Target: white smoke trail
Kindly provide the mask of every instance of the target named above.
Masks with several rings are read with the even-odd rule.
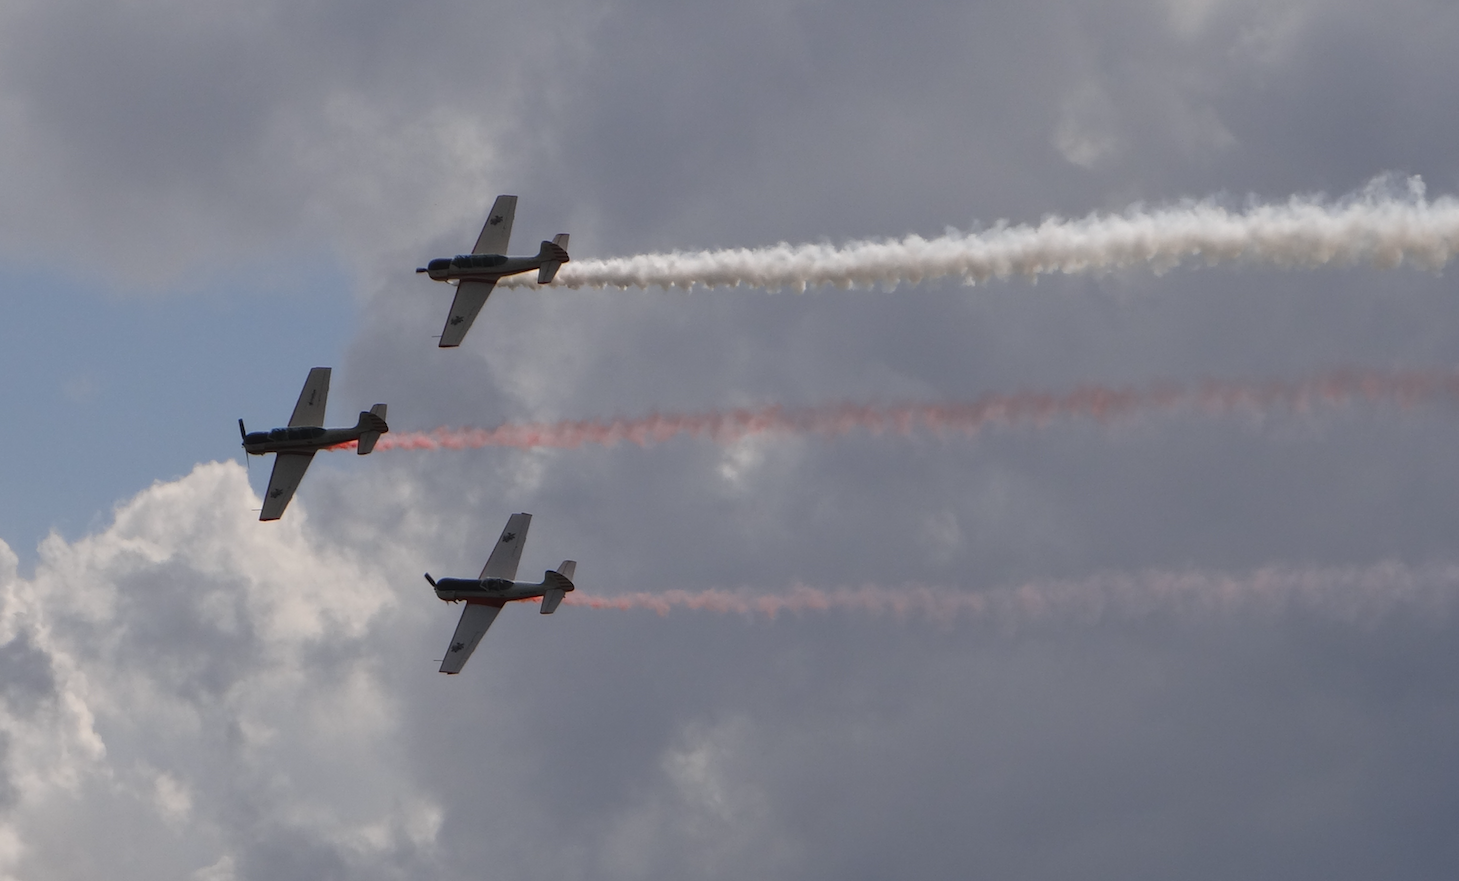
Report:
[[[1366,567],[1309,568],[1269,566],[1241,575],[1196,571],[1155,571],[1133,574],[1100,574],[1087,579],[1031,582],[1016,587],[979,591],[924,585],[840,587],[827,589],[798,584],[781,593],[720,589],[637,592],[610,595],[568,594],[565,603],[597,609],[650,610],[664,616],[677,609],[775,618],[779,614],[835,611],[923,618],[937,623],[983,620],[1011,627],[1055,619],[1091,622],[1107,618],[1127,619],[1162,613],[1196,617],[1244,612],[1274,614],[1289,610],[1313,612],[1360,626],[1404,608],[1434,620],[1447,616],[1459,597],[1459,564],[1441,564],[1413,567],[1393,561]]]
[[[1181,202],[1172,207],[1149,209],[1137,205],[1118,215],[1092,214],[1081,219],[1048,218],[1036,226],[1000,224],[979,232],[951,232],[930,240],[914,234],[898,240],[854,241],[841,245],[784,243],[764,248],[646,254],[622,258],[575,260],[563,267],[553,285],[571,288],[678,288],[738,286],[802,291],[811,286],[887,287],[955,276],[968,284],[1017,276],[1100,273],[1141,266],[1159,273],[1188,262],[1256,264],[1292,268],[1370,263],[1383,268],[1409,264],[1436,271],[1450,261],[1459,245],[1459,200],[1447,196],[1428,201],[1421,178],[1400,179],[1384,176],[1357,193],[1336,201],[1297,195],[1283,203],[1253,204],[1234,212],[1211,199]],[[502,287],[534,287],[533,275],[503,278]]]

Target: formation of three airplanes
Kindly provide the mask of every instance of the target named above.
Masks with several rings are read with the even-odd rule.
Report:
[[[458,674],[505,603],[541,597],[541,614],[551,614],[574,587],[575,561],[565,561],[536,585],[514,581],[531,518],[527,513],[512,514],[478,579],[425,577],[441,600],[466,604],[439,671]],[[248,433],[241,418],[238,422],[245,452],[250,455],[276,455],[259,520],[279,520],[302,479],[316,451],[356,441],[358,454],[370,454],[380,436],[388,431],[385,403],[361,412],[354,428],[323,428],[331,369],[324,366],[311,369],[287,427]],[[551,282],[561,265],[569,260],[566,233],[544,242],[534,257],[506,257],[517,199],[514,195],[498,196],[471,254],[433,260],[417,271],[436,281],[455,283],[456,293],[438,344],[443,348],[458,347],[500,278],[537,269],[539,284]]]

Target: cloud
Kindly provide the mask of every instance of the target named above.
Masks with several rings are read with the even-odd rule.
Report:
[[[69,544],[54,536],[45,543],[33,578],[19,578],[9,549],[3,596],[11,634],[3,649],[9,778],[16,793],[5,826],[19,844],[7,852],[6,872],[26,878],[106,859],[105,850],[149,875],[202,875],[256,877],[279,840],[308,840],[324,862],[363,868],[405,850],[430,851],[440,808],[385,768],[400,766],[392,742],[397,711],[369,647],[395,597],[383,579],[353,552],[323,543],[309,526],[305,505],[273,529],[256,521],[257,500],[238,465],[211,463],[174,482],[157,484],[118,508],[113,523],[102,532]],[[83,858],[67,852],[69,838],[57,833],[72,826],[80,813],[105,824],[118,821]],[[362,779],[360,767],[379,769]]]
[[[1098,572],[1363,572],[1388,559],[1417,572],[1453,559],[1454,416],[1441,406],[1393,414],[1359,406],[1327,417],[1247,425],[1195,416],[981,434],[977,445],[851,432],[828,444],[768,433],[721,448],[681,436],[656,445],[320,457],[284,522],[260,525],[240,466],[192,462],[237,451],[230,417],[154,470],[186,476],[143,489],[89,526],[48,540],[32,573],[0,559],[4,727],[0,860],[14,877],[457,878],[489,872],[562,878],[946,876],[1125,878],[1452,875],[1453,621],[1412,606],[1367,619],[1291,605],[1257,614],[1047,617],[1017,626],[835,613],[776,617],[509,609],[460,678],[434,672],[456,616],[430,596],[420,572],[473,574],[510,511],[536,514],[524,573],[576,557],[584,595],[924,583],[972,594],[1029,583],[1083,586]],[[0,14],[0,146],[9,259],[92,280],[97,297],[226,276],[223,306],[249,309],[269,275],[345,263],[359,311],[321,315],[289,341],[263,331],[223,370],[229,390],[259,386],[258,370],[318,356],[315,326],[359,328],[336,372],[338,401],[388,401],[398,431],[667,412],[699,414],[844,401],[971,401],[1024,388],[1143,388],[1210,377],[1306,377],[1345,363],[1393,370],[1445,368],[1457,346],[1450,279],[1357,266],[1281,273],[1260,265],[960,285],[928,283],[901,294],[499,290],[460,351],[433,347],[450,291],[411,276],[419,260],[468,245],[496,192],[522,195],[517,240],[567,230],[579,258],[917,236],[1095,214],[1196,196],[1338,193],[1391,168],[1452,192],[1454,13],[1430,4],[1191,4],[1182,30],[1164,2],[839,4],[474,4],[432,1],[414,5],[12,5]],[[1065,100],[1089,82],[1102,94],[1120,149],[1077,167],[1057,147]],[[129,401],[176,391],[177,352],[159,344],[157,382],[106,380],[116,431],[162,446],[173,422],[127,419]],[[12,466],[76,481],[69,463],[103,454],[90,431],[43,435],[52,459],[6,447]],[[74,374],[68,347],[36,332],[46,390]],[[350,281],[301,274],[300,303]],[[284,303],[267,319],[305,323]]]
[[[473,221],[503,175],[503,159],[520,149],[522,105],[535,99],[527,84],[537,67],[523,37],[539,52],[572,37],[572,3],[515,17],[453,0],[412,5],[410,14],[364,13],[349,4],[262,3],[246,10],[151,0],[122,9],[83,2],[10,6],[0,14],[0,162],[26,173],[7,175],[0,191],[10,209],[3,227],[10,259],[48,264],[83,247],[89,259],[66,267],[86,280],[102,275],[131,288],[186,288],[219,281],[222,270],[238,272],[301,259],[345,260],[370,270],[383,253],[402,260],[428,240]]]
[[[1121,146],[1117,128],[1116,113],[1108,97],[1096,85],[1085,83],[1063,102],[1060,120],[1054,136],[1054,144],[1067,161],[1085,168],[1092,168],[1118,151]]]
[[[1255,848],[1274,834],[1241,818],[1278,815],[1296,837],[1336,824],[1385,842],[1400,834],[1392,822],[1375,822],[1394,775],[1459,773],[1443,760],[1454,697],[1441,676],[1410,680],[1403,707],[1372,717],[1365,694],[1448,655],[1453,568],[1267,569],[1247,577],[1183,572],[1046,585],[1047,603],[1026,588],[982,594],[970,584],[938,598],[918,589],[851,596],[847,615],[778,617],[625,615],[568,605],[553,616],[503,615],[464,677],[440,677],[428,659],[449,633],[451,612],[419,591],[397,590],[421,566],[431,522],[398,522],[386,500],[369,517],[339,517],[348,497],[384,499],[410,472],[380,467],[347,481],[327,468],[281,522],[261,525],[241,467],[210,462],[121,504],[107,527],[73,542],[51,537],[32,576],[21,577],[7,548],[0,565],[6,775],[12,795],[0,811],[1,868],[14,878],[110,870],[118,878],[454,877],[484,865],[581,877],[731,877],[750,865],[767,878],[834,877],[893,846],[923,869],[989,860],[1017,878],[1084,863],[1157,875],[1187,864],[1182,853],[1156,848],[1131,862],[1127,846],[1143,840],[1234,840]],[[916,614],[889,622],[860,608],[869,603],[1002,603],[1019,622],[960,615],[940,624]],[[604,552],[582,557],[582,582],[608,592],[621,559]],[[543,517],[525,566],[563,547],[562,524]],[[1292,802],[1339,790],[1348,808],[1292,814]],[[1049,856],[1031,859],[1001,842],[1018,830]],[[1285,832],[1274,840],[1292,859],[1304,852]],[[1176,810],[1166,789],[1184,779]],[[1266,758],[1252,767],[1252,737]]]

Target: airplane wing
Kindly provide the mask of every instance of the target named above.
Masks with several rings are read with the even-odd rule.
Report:
[[[279,519],[290,501],[314,456],[313,452],[306,453],[277,453],[268,488],[265,495],[260,520],[267,521]]]
[[[504,255],[507,253],[517,199],[515,195],[499,195],[495,202],[472,253]]]
[[[316,367],[310,371],[288,425],[290,428],[303,426],[320,427],[324,426],[324,417],[331,373],[331,367]]]
[[[511,580],[515,578],[531,519],[531,515],[527,513],[516,513],[511,516],[479,577],[483,580],[489,578],[500,578]]]
[[[450,674],[458,674],[502,608],[498,600],[498,604],[468,603],[465,607],[440,668],[440,672]]]
[[[482,307],[491,293],[495,285],[495,281],[463,280],[458,283],[454,300],[439,342],[439,347],[454,347],[460,345]]]

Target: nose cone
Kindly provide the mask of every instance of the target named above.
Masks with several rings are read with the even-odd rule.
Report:
[[[452,261],[448,258],[432,259],[427,265],[425,270],[433,278],[444,277],[449,271]]]

